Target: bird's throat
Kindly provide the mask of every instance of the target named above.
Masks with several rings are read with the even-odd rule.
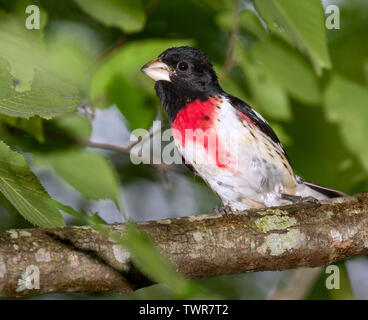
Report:
[[[189,106],[194,103],[193,107],[189,107],[189,110],[194,110],[195,106],[199,106],[201,104],[200,110],[206,109],[209,113],[208,103],[218,92],[211,92],[207,93],[201,92],[194,92],[181,86],[176,85],[171,82],[163,81],[157,81],[155,84],[156,93],[159,98],[168,117],[171,124],[173,123],[179,113],[184,109],[188,109],[188,105]]]

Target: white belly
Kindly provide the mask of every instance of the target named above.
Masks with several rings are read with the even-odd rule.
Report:
[[[235,109],[224,99],[221,107],[218,111],[218,117],[221,121],[216,121],[216,131],[218,135],[220,166],[215,152],[209,152],[209,144],[206,149],[202,141],[185,140],[185,149],[177,142],[177,147],[185,159],[218,195],[225,205],[229,205],[233,210],[242,210],[253,207],[273,206],[287,204],[280,197],[282,193],[295,194],[297,184],[290,166],[283,154],[282,149],[278,146],[260,130],[244,120],[240,121]]]

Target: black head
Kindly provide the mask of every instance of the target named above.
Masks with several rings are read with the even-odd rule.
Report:
[[[186,47],[175,47],[167,50],[160,54],[158,58],[146,64],[140,70],[156,81],[155,89],[171,121],[177,112],[188,103],[197,99],[206,100],[209,96],[219,94],[222,90],[218,83],[217,77],[212,65],[207,59],[207,55],[195,48],[184,46]]]

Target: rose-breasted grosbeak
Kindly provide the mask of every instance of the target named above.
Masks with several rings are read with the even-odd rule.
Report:
[[[156,81],[155,88],[170,121],[176,146],[185,160],[222,200],[224,204],[234,210],[242,210],[254,207],[258,208],[288,204],[309,199],[321,200],[345,195],[344,193],[308,182],[294,174],[286,152],[275,133],[263,117],[243,101],[223,91],[218,82],[217,77],[212,65],[207,59],[207,55],[197,49],[189,47],[177,47],[166,50],[156,59],[143,66],[141,71]],[[201,139],[187,132],[198,130],[206,133],[205,138]],[[215,142],[210,146],[209,142],[212,137]]]

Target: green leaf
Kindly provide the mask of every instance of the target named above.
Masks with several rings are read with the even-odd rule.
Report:
[[[22,130],[24,132],[28,133],[38,140],[39,142],[43,143],[45,140],[43,129],[43,119],[39,117],[33,117],[29,119],[20,118],[1,115],[0,120],[4,122],[9,126]]]
[[[194,282],[186,279],[180,274],[176,272],[173,266],[167,258],[163,256],[151,238],[145,233],[138,228],[138,226],[131,222],[125,223],[124,235],[112,230],[106,226],[98,215],[91,216],[77,211],[71,207],[54,200],[56,206],[61,210],[79,220],[84,224],[92,225],[98,232],[126,248],[131,252],[133,261],[140,271],[152,280],[158,283],[162,283],[166,284],[173,298],[182,299],[214,299],[219,297],[208,293]]]
[[[37,115],[46,118],[50,118],[60,114],[75,111],[79,104],[78,90],[63,81],[44,72],[36,72],[35,77],[32,83],[31,90],[19,92],[14,89],[14,80],[11,75],[9,69],[9,65],[6,60],[0,57],[0,113],[11,116],[27,118]]]
[[[227,11],[221,11],[216,17],[216,23],[222,28],[231,31],[234,27],[234,25],[239,25],[259,38],[262,39],[266,38],[268,35],[265,30],[257,16],[253,12],[249,10],[243,10],[240,12],[234,12],[234,9]]]
[[[249,57],[249,55],[246,50],[238,50],[240,56],[237,58],[248,81],[252,94],[252,98],[255,108],[261,113],[271,117],[276,120],[291,120],[291,112],[288,95],[284,87],[270,75],[267,69],[262,65],[253,61]]]
[[[150,40],[138,41],[133,41],[128,43],[121,48],[113,55],[101,64],[94,74],[91,81],[90,94],[90,99],[93,100],[105,95],[111,83],[116,76],[122,75],[126,80],[142,87],[146,92],[150,93],[152,97],[156,97],[154,90],[154,82],[139,71],[142,66],[149,61],[155,58],[166,49],[173,46],[188,45],[193,45],[193,43],[187,40],[176,40],[148,39]]]
[[[55,207],[51,198],[41,185],[36,177],[32,172],[23,156],[18,153],[13,151],[0,140],[0,191],[25,218],[33,224],[42,227],[59,227],[65,225],[62,215]]]
[[[51,123],[55,125],[59,129],[61,129],[59,134],[66,133],[69,138],[77,140],[87,140],[90,138],[92,131],[92,126],[91,122],[85,115],[78,113],[73,113],[66,116],[59,117],[52,120]]]
[[[107,91],[107,95],[109,103],[118,105],[117,106],[128,122],[128,126],[131,130],[139,128],[148,128],[151,126],[157,112],[157,108],[147,103],[148,99],[147,92],[143,90],[143,88],[127,80],[121,75],[116,75],[111,81]]]
[[[368,133],[368,91],[365,87],[355,83],[340,76],[334,75],[327,86],[324,97],[327,116],[329,120],[339,124],[340,131],[347,147],[357,155],[368,172],[368,148],[366,148]]]
[[[227,30],[231,30],[234,21],[234,17],[232,13],[233,12],[226,11],[222,11],[224,12],[221,12],[215,17],[216,23],[218,26],[222,28]]]
[[[190,283],[185,280],[181,275],[177,274],[172,266],[167,259],[162,256],[149,237],[138,229],[133,223],[127,223],[127,234],[122,240],[122,244],[132,252],[134,261],[139,269],[153,280],[157,282],[163,282],[167,284],[172,292],[181,297],[188,295],[191,293]]]
[[[140,230],[138,228],[134,223],[128,222],[126,225],[126,234],[122,237],[118,235],[115,235],[111,238],[116,241],[128,249],[132,254],[133,260],[136,266],[147,276],[154,281],[159,283],[163,282],[167,285],[170,291],[176,298],[183,299],[207,299],[216,298],[215,295],[208,294],[194,282],[187,280],[181,275],[177,273],[168,259],[162,255],[150,237]]]
[[[108,26],[120,27],[124,32],[131,33],[140,31],[144,27],[145,19],[145,15],[142,4],[140,0],[103,0],[105,1],[97,0],[75,0],[76,3],[87,13],[97,20]]]
[[[57,152],[46,155],[39,155],[35,156],[35,165],[51,165],[57,174],[86,197],[92,199],[112,199],[118,206],[119,186],[117,175],[113,167],[107,159],[101,154],[93,152],[81,150],[71,150],[69,151]]]
[[[0,11],[0,56],[9,62],[12,75],[17,79],[18,83],[16,89],[19,91],[28,90],[30,87],[30,83],[34,77],[34,68],[41,70],[48,61],[46,57],[46,49],[43,42],[43,27],[39,30],[28,30],[25,26],[25,4],[19,4],[23,5],[23,9],[18,8],[17,12],[10,14]],[[41,9],[40,15],[41,19],[41,25],[43,26],[47,17],[47,13]]]
[[[103,219],[99,217],[98,213],[92,214],[88,214],[79,212],[74,209],[74,208],[64,204],[58,201],[53,199],[53,201],[56,207],[62,211],[77,219],[81,224],[96,226],[94,225],[106,224],[106,223]]]
[[[267,34],[259,19],[258,18],[252,11],[248,10],[243,10],[240,14],[239,18],[239,22],[241,26],[252,33],[256,36],[261,39],[266,39],[268,35]]]
[[[59,21],[51,27],[47,34],[47,64],[43,63],[45,71],[54,73],[59,75],[67,82],[74,85],[83,87],[83,81],[88,80],[89,74],[96,64],[96,61],[100,55],[103,48],[101,39],[99,39],[97,34],[92,31],[89,27],[80,23],[72,23],[67,20]],[[35,69],[40,69],[38,65]]]
[[[353,300],[357,299],[352,289],[349,278],[349,275],[346,269],[345,261],[340,261],[334,264],[339,268],[339,289],[335,289],[331,290],[326,287],[326,280],[331,274],[326,272],[327,267],[323,268],[318,280],[312,285],[308,294],[305,298],[307,300]]]
[[[276,41],[259,42],[252,51],[253,58],[260,61],[263,65],[269,76],[273,77],[276,82],[287,90],[292,96],[301,101],[310,104],[318,104],[321,99],[321,95],[317,76],[315,75],[311,66],[298,52],[285,45]]]
[[[266,22],[270,31],[276,34],[288,42],[293,44],[308,55],[313,63],[318,74],[321,74],[321,69],[331,67],[330,59],[328,51],[325,27],[324,25],[325,19],[322,6],[320,0],[297,1],[293,0],[255,0],[256,9]]]
[[[50,77],[55,74],[68,83],[78,86],[90,70],[101,50],[102,50],[101,41],[93,31],[87,26],[77,21],[73,22],[67,19],[59,20],[44,32],[43,27],[46,23],[47,17],[47,12],[40,7],[40,12],[41,26],[40,30],[28,30],[25,26],[25,8],[30,1],[17,1],[19,8],[16,12],[6,13],[0,11],[0,56],[6,59],[10,65],[10,71],[12,75],[17,81],[17,85],[15,89],[19,91],[29,90],[31,81],[34,79],[35,70],[45,73]],[[45,45],[44,39],[47,35],[47,45]]]

